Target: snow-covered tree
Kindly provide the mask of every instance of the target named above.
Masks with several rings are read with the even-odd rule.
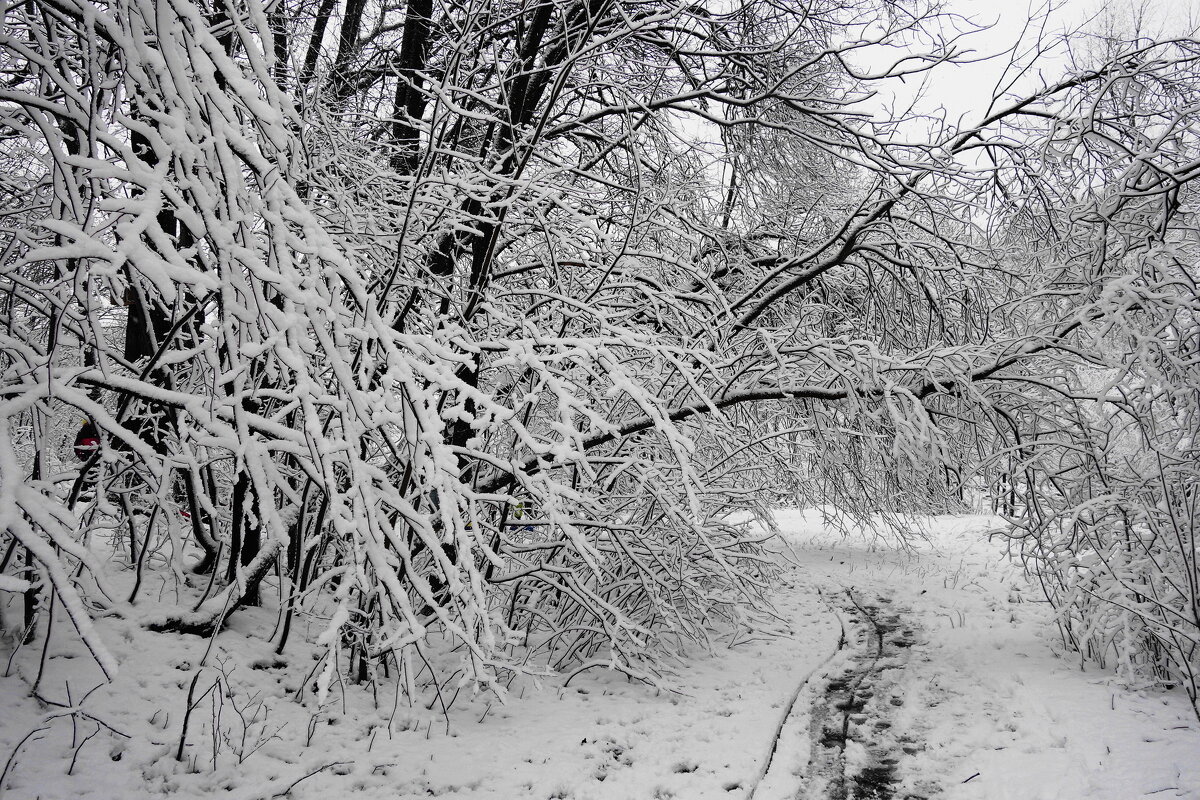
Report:
[[[1065,368],[1092,334],[1129,317],[1137,248],[1119,258],[1095,226],[1165,244],[1195,170],[1196,151],[1176,91],[1191,91],[1192,42],[1139,44],[1022,97],[999,97],[980,124],[911,140],[912,127],[866,114],[872,86],[955,59],[953,40],[913,51],[941,17],[923,4],[868,0],[706,8],[703,4],[606,0],[399,4],[36,0],[4,6],[0,139],[5,160],[0,385],[0,508],[6,591],[25,592],[30,613],[57,597],[106,671],[116,668],[89,619],[99,611],[156,628],[211,636],[244,604],[279,604],[279,625],[261,633],[283,651],[298,613],[325,617],[326,683],[340,667],[364,681],[382,664],[410,670],[434,625],[462,646],[464,673],[486,687],[529,665],[574,670],[604,664],[652,681],[663,653],[766,606],[774,562],[748,520],[782,497],[837,504],[863,515],[951,504],[980,458],[976,448],[1015,417],[1006,396],[1074,376]],[[180,585],[178,604],[150,603],[145,578],[153,570]],[[97,427],[101,446],[81,463],[69,447],[83,417]],[[869,76],[856,67],[860,54],[897,46],[906,54]],[[1014,445],[1006,466],[1010,487],[1040,487],[1017,477],[1025,451]],[[1034,416],[1065,415],[1058,397],[1046,396]]]

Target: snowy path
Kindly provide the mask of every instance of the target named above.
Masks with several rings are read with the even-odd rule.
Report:
[[[677,692],[657,692],[598,669],[585,672],[565,686],[561,680],[512,687],[517,700],[503,707],[484,697],[458,699],[448,727],[436,708],[374,706],[368,693],[348,691],[328,713],[293,701],[292,670],[276,668],[235,625],[217,640],[240,698],[261,697],[270,709],[268,728],[275,734],[240,765],[224,749],[218,769],[189,771],[171,758],[180,723],[181,693],[206,642],[113,629],[128,638],[130,668],[88,700],[88,710],[131,738],[99,737],[76,750],[70,721],[49,723],[34,754],[17,759],[4,800],[169,796],[262,799],[290,790],[289,798],[560,800],[815,800],[870,798],[905,800],[1200,800],[1200,728],[1183,694],[1124,690],[1111,674],[1052,655],[1049,611],[1012,565],[980,535],[986,520],[953,517],[936,521],[932,546],[904,554],[824,532],[815,516],[786,513],[779,520],[797,557],[778,593],[779,635],[745,630],[676,665]],[[39,727],[47,712],[20,698],[20,683],[0,678],[0,753],[6,759],[23,736]],[[52,652],[46,686],[85,686],[86,658]],[[73,776],[64,774],[77,753]]]
[[[996,547],[979,536],[985,519],[940,519],[930,534],[935,545],[906,554],[835,539],[797,515],[782,521],[801,557],[800,571],[831,595],[843,587],[859,602],[839,611],[850,627],[849,640],[866,644],[848,648],[807,684],[810,705],[798,704],[808,726],[799,748],[810,755],[794,759],[790,786],[772,771],[754,799],[773,798],[953,798],[999,800],[1060,800],[1158,798],[1200,798],[1200,728],[1183,693],[1129,692],[1109,673],[1052,654],[1053,629],[1048,607]],[[839,705],[845,706],[843,744],[837,726]]]

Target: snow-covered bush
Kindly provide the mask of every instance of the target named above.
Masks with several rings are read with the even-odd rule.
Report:
[[[1142,278],[1125,286],[1120,294],[1127,307],[1093,344],[1114,369],[1081,367],[1091,391],[1066,400],[1030,392],[1025,439],[1012,443],[1019,454],[1018,507],[1013,509],[1024,555],[1057,609],[1064,638],[1085,657],[1114,666],[1131,679],[1185,686],[1195,703],[1200,680],[1200,564],[1197,557],[1200,461],[1194,438],[1200,422],[1199,386],[1200,292],[1178,250],[1164,249],[1145,259]]]
[[[992,390],[990,407],[999,444],[990,461],[998,508],[1012,519],[1020,550],[1057,609],[1064,640],[1084,657],[1115,666],[1132,679],[1185,686],[1195,705],[1200,684],[1200,566],[1197,556],[1199,454],[1195,438],[1200,422],[1200,257],[1194,186],[1200,130],[1190,109],[1200,107],[1193,41],[1145,51],[1131,45],[1122,72],[1103,84],[1086,88],[1062,108],[1037,166],[1059,187],[1060,206],[1027,205],[1023,220],[1046,231],[1044,247],[1022,251],[1041,271],[1042,311],[1060,319],[1064,308],[1074,308],[1071,343],[1026,364],[1020,381]],[[1186,56],[1170,74],[1146,72],[1143,66],[1174,51]],[[1134,127],[1120,121],[1136,109],[1139,121]]]

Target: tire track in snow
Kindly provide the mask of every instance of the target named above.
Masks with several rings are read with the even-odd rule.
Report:
[[[814,677],[845,648],[847,641],[847,631],[846,620],[818,587],[818,594],[838,620],[840,632],[836,647],[803,677],[794,690],[789,701],[785,706],[771,742],[769,750],[762,767],[746,796],[746,800],[754,800],[756,793],[769,773],[778,753],[780,742],[789,724],[796,725],[798,715],[794,713],[799,699]]]

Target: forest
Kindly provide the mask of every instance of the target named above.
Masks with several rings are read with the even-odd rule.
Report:
[[[968,43],[977,23],[926,0],[4,0],[0,6],[0,653],[33,696],[51,702],[42,670],[57,641],[77,641],[105,680],[140,666],[119,656],[123,634],[211,641],[234,625],[326,699],[334,685],[452,703],[459,691],[504,697],[515,676],[609,671],[651,686],[664,685],[671,665],[732,629],[771,620],[780,570],[773,508],[824,508],[845,529],[878,523],[885,546],[903,548],[923,535],[913,516],[983,509],[1003,520],[1009,551],[1052,606],[1058,635],[1078,658],[1150,684],[1200,691],[1200,196],[1200,41],[1115,17],[1061,36],[1031,27],[973,117],[931,112],[917,100],[933,76],[980,58]],[[189,708],[211,679],[181,686]],[[287,660],[301,646],[317,660]]]

